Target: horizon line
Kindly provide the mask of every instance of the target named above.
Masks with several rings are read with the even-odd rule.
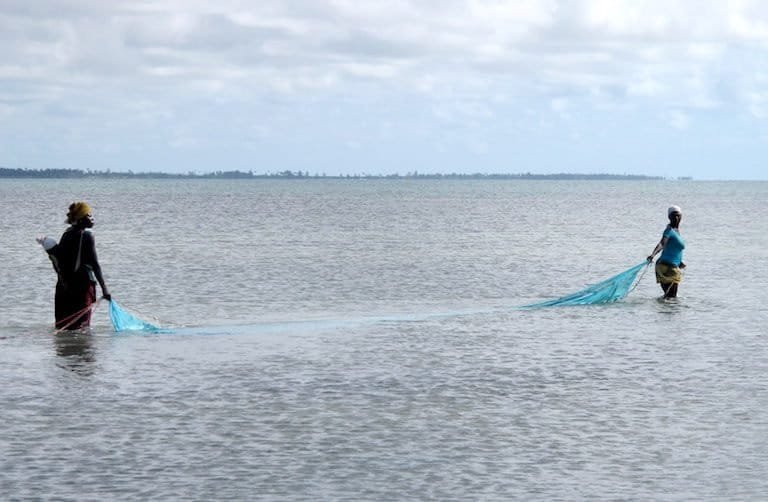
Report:
[[[296,171],[287,170],[272,172],[254,173],[253,169],[248,171],[232,170],[226,171],[220,170],[203,173],[189,171],[185,173],[172,173],[159,171],[137,172],[130,170],[126,171],[67,169],[48,168],[44,169],[16,168],[0,167],[0,177],[10,178],[133,178],[180,179],[544,179],[567,180],[583,179],[650,180],[692,180],[692,177],[686,176],[672,178],[668,177],[639,174],[587,173],[552,173],[548,174],[527,172],[521,173],[485,173],[481,172],[469,173],[420,173],[416,170],[404,173],[378,174],[365,173],[343,174],[328,174],[324,172]]]

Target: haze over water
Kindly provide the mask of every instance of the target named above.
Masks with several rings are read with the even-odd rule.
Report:
[[[766,333],[768,266],[767,182],[351,180],[168,181],[150,180],[0,180],[2,261],[0,271],[0,452],[0,492],[12,499],[487,500],[756,500],[768,491],[768,402]],[[91,333],[52,334],[54,271],[33,237],[44,234],[59,238],[68,203],[83,198],[94,207],[97,251],[114,299],[175,331],[171,334],[112,333],[104,304],[97,307]],[[663,302],[650,270],[627,300],[608,306],[518,310],[518,306],[568,293],[642,262],[660,238],[669,204],[682,206],[686,269],[678,301]]]

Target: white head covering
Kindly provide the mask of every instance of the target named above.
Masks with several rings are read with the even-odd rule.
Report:
[[[676,212],[682,214],[682,211],[680,207],[676,205],[674,205],[668,208],[668,216],[670,216],[674,213]]]

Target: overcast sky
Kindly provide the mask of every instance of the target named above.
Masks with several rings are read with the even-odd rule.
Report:
[[[761,1],[713,0],[669,1],[574,0],[570,1],[410,0],[1,0],[0,5],[0,166],[16,168],[73,168],[124,171],[206,172],[237,169],[262,173],[290,169],[329,174],[430,172],[541,173],[573,172],[691,176],[697,179],[768,179],[764,165],[768,148],[768,3]]]

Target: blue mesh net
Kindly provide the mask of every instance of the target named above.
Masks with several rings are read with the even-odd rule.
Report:
[[[123,309],[112,299],[109,303],[109,314],[114,330],[117,332],[128,330],[141,331],[160,332],[160,328],[148,322],[141,320]]]
[[[555,306],[584,305],[611,303],[622,299],[630,293],[639,280],[638,276],[640,272],[646,270],[650,263],[644,260],[643,262],[605,280],[574,293],[554,299],[538,303],[527,305],[521,308],[535,308]]]

